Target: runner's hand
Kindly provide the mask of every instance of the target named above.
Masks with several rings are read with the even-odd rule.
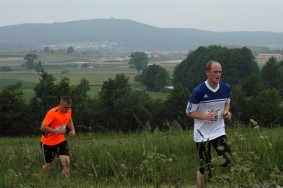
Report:
[[[214,119],[214,115],[215,116],[214,110],[211,110],[207,112],[206,116],[206,120],[211,121],[215,120]]]
[[[73,130],[69,132],[69,134],[71,137],[75,136],[75,130]]]
[[[229,112],[224,112],[224,118],[229,119],[227,120],[231,120],[232,115],[231,112],[227,111]]]

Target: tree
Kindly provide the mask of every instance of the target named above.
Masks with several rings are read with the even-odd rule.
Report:
[[[258,122],[260,126],[267,127],[268,127],[275,123],[278,118],[281,114],[280,105],[281,99],[279,95],[278,90],[274,89],[266,89],[258,93],[258,95],[254,96],[255,97],[249,99],[248,104],[248,108],[247,112],[249,112],[251,118]]]
[[[100,118],[101,116],[101,121],[107,128],[119,131],[120,129],[121,131],[121,122],[124,117],[120,116],[122,110],[120,105],[121,103],[120,102],[124,96],[125,97],[128,94],[130,90],[130,86],[128,83],[129,78],[127,77],[123,74],[117,74],[115,78],[116,79],[111,79],[111,78],[104,82],[101,89],[101,92],[99,92],[100,99],[102,100],[101,113]]]
[[[148,57],[146,54],[147,53],[141,52],[133,52],[132,54],[131,52],[131,57],[129,61],[129,64],[134,66],[139,73],[140,74],[142,70],[146,68],[148,65],[149,58]]]
[[[144,70],[142,74],[142,78],[141,80],[144,85],[148,87],[146,88],[151,91],[159,91],[165,88],[163,87],[166,86],[168,84],[169,74],[167,70],[159,65],[157,65],[155,64],[150,66],[145,69]]]
[[[255,59],[251,52],[248,48],[239,48],[229,49],[224,47],[218,46],[211,46],[207,47],[200,47],[196,50],[190,53],[186,59],[175,67],[173,75],[173,84],[180,84],[188,88],[190,92],[197,85],[202,82],[206,79],[205,71],[205,67],[207,63],[211,60],[219,61],[221,63],[223,71],[222,76],[222,80],[232,85],[238,85],[252,73],[258,76],[259,72],[259,69],[254,59]]]
[[[74,53],[74,47],[71,46],[67,48],[67,53],[70,54]]]
[[[30,121],[29,116],[30,112],[26,103],[25,102],[21,88],[21,84],[22,83],[18,82],[15,84],[9,85],[5,87],[3,87],[0,93],[0,135],[7,136],[19,136],[28,135],[34,132],[33,124]]]
[[[7,66],[0,66],[0,72],[3,71],[4,72],[8,72],[12,70],[11,67]]]
[[[58,94],[57,89],[58,89],[55,84],[56,78],[51,74],[46,73],[48,72],[43,71],[40,76],[42,76],[41,77],[38,84],[34,87],[35,95],[36,99],[37,98],[41,101],[42,105],[48,108],[51,107],[58,102],[57,99],[61,97],[60,96],[56,97],[57,92]]]
[[[60,97],[60,93],[58,97],[58,94],[57,89],[58,89],[55,84],[55,80],[56,80],[54,76],[43,71],[40,76],[42,76],[41,77],[38,84],[34,87],[35,96],[31,99],[30,104],[31,107],[33,112],[37,112],[33,114],[32,114],[34,122],[34,124],[38,124],[38,126],[44,117],[46,112],[55,105],[57,104]]]
[[[129,78],[124,76],[124,74],[117,74],[115,79],[109,79],[103,83],[101,91],[99,96],[100,96],[101,103],[100,104],[98,117],[101,125],[104,125],[107,129],[126,132],[134,130],[138,130],[142,129],[144,125],[149,119],[149,110],[148,110],[151,105],[151,100],[147,94],[143,91],[132,91],[128,82]]]
[[[264,89],[264,84],[263,86],[262,80],[259,74],[253,74],[253,73],[249,75],[244,79],[242,79],[241,85],[242,89],[246,96],[247,97],[249,97],[257,95],[260,91]]]
[[[151,131],[158,130],[165,130],[169,128],[168,124],[166,124],[166,118],[165,120],[167,113],[166,116],[163,112],[167,109],[165,109],[164,101],[160,99],[157,99],[153,101],[151,106],[150,109],[149,126],[146,127],[146,129]]]
[[[88,95],[88,91],[90,90],[90,86],[89,81],[85,79],[81,79],[79,84],[76,86],[71,90],[71,94],[70,94],[73,100],[73,103],[77,106],[83,106],[86,102]]]
[[[28,71],[29,69],[30,73],[33,67],[34,59],[35,61],[38,57],[37,54],[33,53],[29,53],[25,55],[24,60],[26,60],[25,65]]]
[[[119,126],[121,131],[126,132],[140,130],[142,130],[149,119],[151,113],[150,109],[152,106],[152,101],[148,94],[147,94],[143,91],[133,91],[131,90],[130,92],[119,100],[118,99],[116,105],[118,111],[117,113],[117,117],[119,117]]]
[[[73,113],[73,117],[80,125],[84,125],[89,127],[92,126],[95,121],[98,108],[96,108],[96,101],[95,99],[91,99],[88,95],[88,91],[90,90],[90,86],[89,81],[85,79],[81,79],[79,84],[71,88],[70,93],[70,98],[71,96],[73,102],[72,107]]]
[[[246,93],[245,93],[240,85],[236,85],[235,87],[232,87],[231,94],[230,98],[232,99],[231,104],[231,111],[233,115],[233,119],[241,122],[248,123],[249,123],[249,119],[252,119],[251,114],[248,107],[248,101],[249,97],[247,97]]]
[[[189,128],[189,125],[193,125],[191,119],[187,118],[185,111],[188,99],[189,94],[188,90],[184,87],[180,85],[175,85],[174,88],[170,93],[164,102],[165,107],[163,112],[160,112],[165,115],[164,119],[166,119],[172,126],[176,126],[177,125],[182,127],[183,128]]]
[[[48,46],[45,46],[44,48],[44,52],[48,53],[49,51],[50,53],[50,50]]]
[[[281,96],[283,96],[283,62],[277,62],[277,61],[274,57],[270,58],[262,68],[261,71],[261,77],[263,81],[264,86],[267,88],[275,88],[279,91]]]
[[[70,79],[67,77],[61,77],[61,79],[59,83],[57,84],[55,84],[56,90],[57,95],[58,93],[58,98],[61,98],[63,96],[69,96],[71,92]]]
[[[101,92],[99,92],[100,97],[104,102],[105,104],[110,106],[114,104],[115,100],[116,100],[122,97],[127,94],[130,90],[130,86],[128,82],[129,78],[130,77],[127,77],[123,74],[117,74],[115,78],[116,79],[111,79],[111,78],[104,82],[101,89]]]
[[[42,65],[40,60],[37,64],[36,62],[33,67],[34,67],[34,68],[38,74],[44,70]]]

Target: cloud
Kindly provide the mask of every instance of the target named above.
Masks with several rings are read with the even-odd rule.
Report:
[[[45,23],[60,22],[76,20],[100,18],[113,18],[130,19],[150,25],[162,27],[194,28],[215,31],[250,31],[261,30],[278,31],[283,32],[283,26],[281,23],[281,11],[283,4],[283,0],[23,0],[1,0],[0,13],[0,25],[10,25],[22,23]]]

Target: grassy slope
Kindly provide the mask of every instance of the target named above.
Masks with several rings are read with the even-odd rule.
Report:
[[[198,167],[198,159],[195,145],[192,139],[192,131],[171,130],[167,132],[160,132],[148,133],[148,132],[125,134],[118,133],[96,134],[78,134],[73,138],[68,138],[71,152],[71,181],[62,181],[59,175],[59,163],[56,159],[57,167],[53,172],[45,173],[41,172],[42,160],[42,155],[39,149],[39,137],[29,138],[0,138],[0,187],[20,186],[27,187],[52,187],[56,186],[77,187],[127,187],[147,185],[156,186],[160,185],[181,186],[195,185],[195,174]],[[258,185],[283,185],[283,154],[281,144],[283,142],[282,133],[282,128],[264,129],[256,129],[240,127],[229,127],[227,132],[232,149],[232,165],[228,168],[217,167],[214,173],[214,177],[210,180],[209,185],[218,187],[229,186],[229,187]]]

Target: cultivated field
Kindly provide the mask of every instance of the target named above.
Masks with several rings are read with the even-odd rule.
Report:
[[[41,62],[45,71],[54,76],[58,82],[59,82],[62,77],[68,77],[70,80],[70,85],[77,85],[83,77],[88,80],[91,86],[90,96],[96,96],[103,82],[110,78],[114,78],[116,74],[122,73],[129,78],[129,82],[133,88],[140,89],[144,87],[134,82],[134,77],[138,75],[138,73],[134,68],[130,68],[128,64],[129,59],[126,57],[92,57],[79,54],[67,54],[39,53],[38,58]],[[23,58],[25,54],[24,53],[0,52],[0,66],[7,66],[11,68],[11,71],[1,72],[0,70],[0,89],[4,86],[15,83],[18,81],[22,83],[23,91],[27,99],[33,97],[33,88],[39,81],[40,77],[36,71],[34,70],[30,73],[24,65],[25,62]],[[153,62],[149,61],[149,64],[155,63],[159,64],[168,70],[171,75],[175,67],[180,60],[176,61],[168,61],[164,60],[160,61],[155,61]],[[148,92],[153,97],[159,97],[164,98],[169,94],[165,92],[158,93]]]
[[[134,77],[138,75],[138,73],[134,68],[130,68],[128,64],[129,58],[126,56],[119,57],[113,56],[89,55],[77,53],[76,54],[56,53],[47,53],[39,52],[37,55],[43,66],[45,71],[53,75],[56,79],[59,82],[62,77],[69,77],[71,86],[79,83],[82,78],[87,79],[91,85],[91,89],[89,93],[90,96],[97,96],[103,82],[110,78],[114,78],[116,74],[122,73],[128,77],[129,77],[129,82],[134,89],[144,89],[144,87],[139,84],[134,82]],[[11,71],[3,72],[0,71],[0,89],[5,86],[16,83],[17,81],[21,82],[25,98],[30,99],[33,95],[33,87],[39,82],[40,76],[33,69],[31,73],[24,67],[24,55],[30,52],[13,52],[7,51],[5,52],[0,52],[0,67],[7,66],[11,68]],[[169,71],[171,76],[175,67],[178,63],[185,59],[185,56],[179,56],[175,58],[171,57],[159,59],[157,58],[150,60],[149,64],[157,63]],[[160,98],[165,99],[169,92],[147,92],[154,98]],[[261,66],[266,62],[263,60],[257,59],[259,66]],[[87,67],[83,65],[87,63]]]

